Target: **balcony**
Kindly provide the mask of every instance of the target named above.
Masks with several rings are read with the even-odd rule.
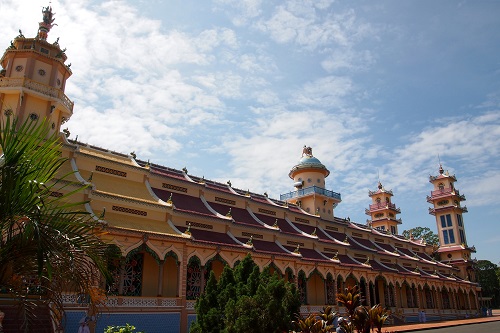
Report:
[[[380,210],[390,209],[398,214],[402,212],[401,211],[399,207],[398,209],[395,204],[391,203],[377,203],[375,204],[371,204],[369,207],[369,209],[365,209],[365,214],[369,215],[373,212]]]
[[[431,203],[432,203],[432,200],[448,196],[456,196],[461,199],[460,200],[460,201],[464,201],[466,200],[465,195],[461,194],[460,194],[459,190],[450,187],[446,188],[440,189],[433,191],[432,191],[430,196],[427,196],[427,201]]]
[[[19,78],[12,78],[0,77],[0,92],[7,90],[13,90],[11,88],[17,89],[24,88],[52,98],[56,99],[68,109],[72,114],[74,104],[63,92],[62,90],[54,87],[49,86],[27,78],[17,77]]]
[[[341,197],[340,193],[338,193],[315,186],[305,188],[301,189],[280,195],[280,199],[281,201],[285,201],[292,198],[301,197],[311,194],[318,194],[331,198],[335,199],[335,200],[340,202],[341,201]]]

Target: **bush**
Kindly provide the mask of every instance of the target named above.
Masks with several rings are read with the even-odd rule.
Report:
[[[135,331],[135,326],[133,326],[127,323],[126,326],[108,326],[104,331],[104,333],[145,333],[143,332]]]

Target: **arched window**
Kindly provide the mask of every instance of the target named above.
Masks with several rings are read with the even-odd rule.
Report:
[[[187,278],[186,295],[186,300],[194,300],[198,298],[201,294],[202,280],[202,269],[200,260],[196,256],[191,258],[190,258],[189,262],[187,266],[187,273],[186,280]]]

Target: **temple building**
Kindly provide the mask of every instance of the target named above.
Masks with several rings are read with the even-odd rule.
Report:
[[[466,199],[453,185],[458,179],[439,168],[437,176],[430,176],[431,194],[426,199],[432,206],[428,212],[435,216],[440,243],[437,249],[422,240],[402,237],[399,228],[403,220],[395,218],[400,211],[393,202],[394,194],[379,182],[375,191],[369,191],[366,213],[370,218],[365,224],[334,215],[335,208],[341,203],[341,194],[325,188],[325,179],[330,172],[313,153],[311,147],[297,148],[298,163],[290,169],[290,192],[281,195],[279,201],[267,195],[234,188],[231,183],[219,183],[189,173],[187,169],[179,170],[137,159],[135,155],[116,152],[70,139],[70,133],[61,127],[73,114],[73,103],[65,94],[66,81],[72,74],[65,51],[57,41],[49,42],[48,36],[54,20],[51,8],[46,7],[36,37],[26,37],[20,32],[0,58],[0,110],[3,120],[13,116],[34,121],[47,119],[53,131],[59,133],[62,144],[62,156],[68,159],[60,174],[72,173],[74,184],[60,191],[70,191],[76,187],[89,184],[88,188],[75,195],[75,201],[90,200],[85,209],[105,226],[104,240],[121,251],[123,258],[112,285],[101,284],[108,292],[105,310],[96,323],[95,332],[102,332],[105,326],[130,323],[147,332],[186,332],[196,317],[194,306],[212,270],[219,277],[225,265],[233,266],[249,253],[260,269],[269,266],[283,278],[296,284],[300,293],[303,314],[318,311],[328,304],[336,306],[335,295],[347,286],[359,284],[366,305],[380,304],[392,311],[391,321],[418,322],[418,310],[425,309],[428,320],[459,318],[478,314],[480,288],[475,279],[471,254],[475,249],[467,245],[463,214],[468,209],[460,203]],[[65,332],[77,332],[79,318],[85,315],[86,306],[77,295],[69,293],[65,295],[66,308]]]

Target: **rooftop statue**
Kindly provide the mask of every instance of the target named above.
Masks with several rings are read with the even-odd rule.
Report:
[[[45,7],[44,7],[42,11],[43,15],[43,22],[51,27],[53,26],[54,19],[53,16],[56,13],[52,13],[52,8],[49,6]]]
[[[312,150],[312,148],[310,147],[306,147],[308,146],[304,145],[302,153],[302,158],[305,155],[309,157],[313,157]]]

